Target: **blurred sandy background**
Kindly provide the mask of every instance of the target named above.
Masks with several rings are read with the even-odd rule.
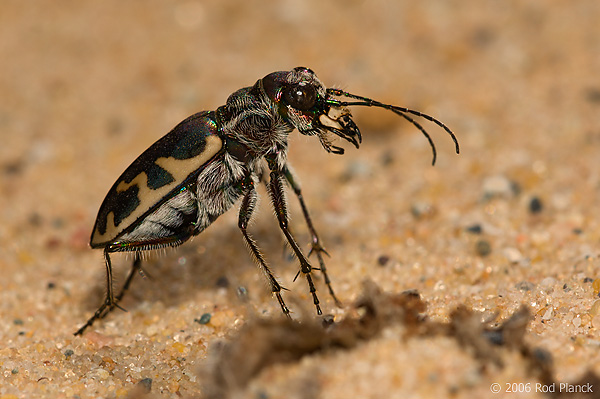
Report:
[[[87,245],[99,205],[117,176],[147,147],[189,114],[222,106],[228,95],[273,71],[305,66],[314,70],[325,84],[434,115],[451,127],[460,139],[461,155],[455,156],[450,138],[438,127],[424,121],[438,148],[438,164],[433,168],[427,139],[400,118],[383,110],[358,109],[354,113],[364,136],[360,151],[349,147],[343,157],[326,154],[316,140],[293,134],[290,159],[299,177],[316,226],[331,256],[327,264],[339,297],[348,306],[360,293],[362,280],[369,276],[386,292],[418,289],[428,306],[426,316],[443,323],[460,304],[482,313],[480,319],[500,323],[525,303],[534,315],[524,340],[552,354],[557,381],[576,381],[589,369],[600,374],[599,250],[600,229],[598,147],[600,143],[600,4],[596,1],[317,1],[46,1],[28,2],[4,0],[0,8],[0,398],[59,398],[126,397],[141,387],[157,397],[197,397],[206,382],[197,370],[210,367],[210,347],[236,339],[236,331],[254,316],[279,317],[279,308],[245,249],[237,225],[237,211],[226,214],[193,242],[150,260],[147,269],[153,280],[137,278],[123,304],[129,312],[116,311],[79,338],[72,335],[102,301],[104,276],[102,254]],[[352,350],[326,351],[265,369],[241,392],[241,397],[389,398],[489,396],[491,383],[501,383],[503,392],[493,397],[541,397],[540,393],[506,393],[505,383],[536,383],[519,355],[507,350],[503,366],[482,366],[452,338],[402,339],[403,326],[397,325]],[[261,206],[251,230],[283,284],[291,290],[285,294],[291,309],[310,309],[305,280],[292,281],[298,267],[282,250],[283,241],[263,190]],[[290,197],[294,230],[302,244],[309,241],[297,203]],[[321,280],[317,283],[325,312],[343,318],[349,309],[336,309]],[[118,284],[129,267],[130,257],[113,256]],[[208,325],[193,321],[207,312],[212,316]]]

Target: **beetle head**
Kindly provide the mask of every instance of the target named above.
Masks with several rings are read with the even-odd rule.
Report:
[[[329,152],[344,154],[344,149],[331,144],[329,132],[348,141],[358,148],[361,141],[361,132],[354,122],[348,107],[353,106],[379,107],[389,110],[402,117],[416,127],[427,139],[432,149],[433,155],[432,164],[436,162],[436,149],[431,137],[414,117],[420,117],[434,123],[445,130],[451,137],[455,145],[456,153],[459,153],[459,144],[455,135],[445,124],[433,117],[419,111],[380,102],[366,97],[360,96],[338,89],[325,87],[312,70],[302,67],[297,67],[290,71],[271,73],[262,79],[262,86],[270,101],[276,105],[278,114],[304,135],[316,135],[325,149]]]
[[[263,89],[268,97],[277,107],[277,111],[285,120],[296,128],[301,134],[310,135],[316,135],[325,149],[329,152],[344,154],[344,149],[331,144],[329,133],[332,133],[348,141],[358,148],[361,141],[361,132],[353,121],[349,109],[331,97],[329,91],[317,77],[312,70],[302,67],[297,67],[290,71],[272,73],[266,76],[262,80]]]

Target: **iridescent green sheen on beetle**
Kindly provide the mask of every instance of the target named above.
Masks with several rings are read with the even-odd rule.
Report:
[[[305,277],[318,314],[322,313],[312,276],[314,268],[307,258],[315,252],[328,291],[338,305],[323,258],[326,252],[313,225],[298,183],[287,162],[288,136],[295,129],[304,135],[317,137],[325,151],[343,155],[344,149],[332,144],[331,135],[340,137],[358,148],[362,140],[361,132],[352,119],[349,106],[364,106],[385,108],[401,116],[420,130],[432,146],[434,164],[437,155],[432,139],[424,129],[411,115],[422,117],[436,124],[449,133],[459,151],[457,139],[449,128],[433,117],[410,109],[386,104],[337,89],[326,88],[310,68],[298,67],[290,71],[274,72],[257,81],[256,85],[238,90],[229,97],[226,103],[215,111],[204,111],[190,116],[141,154],[123,173],[112,186],[100,207],[90,242],[91,247],[103,249],[107,276],[106,298],[99,308],[75,334],[81,334],[97,320],[104,317],[116,307],[128,288],[136,272],[141,272],[141,251],[180,245],[205,229],[236,202],[241,199],[238,225],[252,255],[264,273],[285,315],[289,316],[289,310],[281,296],[282,287],[275,277],[254,240],[250,237],[247,228],[257,201],[256,186],[262,182],[266,185],[280,228],[300,264],[300,271]],[[285,185],[289,185],[297,196],[311,236],[311,249],[306,256],[289,230]],[[119,294],[114,296],[110,253],[123,251],[134,252],[133,265]]]

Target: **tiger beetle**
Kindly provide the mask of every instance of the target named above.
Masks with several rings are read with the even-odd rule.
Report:
[[[229,96],[225,105],[214,111],[203,111],[190,116],[145,151],[127,168],[110,189],[99,210],[90,241],[91,248],[103,249],[106,272],[106,296],[100,307],[74,335],[80,335],[97,320],[103,318],[119,305],[135,274],[142,272],[141,252],[166,247],[176,247],[199,234],[241,198],[238,226],[251,254],[262,270],[284,314],[289,317],[289,310],[280,294],[283,288],[275,277],[258,246],[246,230],[258,200],[256,188],[261,182],[265,184],[281,230],[300,264],[299,273],[305,275],[317,314],[322,314],[312,275],[312,270],[319,270],[333,300],[339,306],[323,258],[327,254],[313,225],[298,182],[287,161],[289,135],[295,128],[303,135],[316,137],[327,152],[343,155],[344,149],[332,144],[332,135],[340,137],[358,148],[362,140],[360,130],[354,122],[348,106],[380,107],[392,111],[411,123],[425,135],[432,149],[434,165],[437,152],[431,137],[413,117],[421,117],[438,125],[451,135],[458,154],[460,146],[453,132],[437,119],[418,111],[383,103],[338,89],[325,87],[311,69],[299,67],[292,70],[270,73],[251,87],[242,88]],[[299,201],[311,238],[311,248],[306,256],[289,230],[285,184],[291,187]],[[114,293],[110,254],[115,252],[134,252],[133,264],[119,294]],[[314,252],[320,267],[314,268],[307,258]]]

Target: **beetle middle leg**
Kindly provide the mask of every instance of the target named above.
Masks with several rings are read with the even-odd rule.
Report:
[[[329,255],[321,243],[318,235],[314,227],[307,207],[304,201],[300,186],[290,168],[285,164],[283,171],[287,181],[292,188],[299,201],[301,208],[311,236],[311,249],[308,254],[308,258],[313,253],[315,253],[318,259],[321,273],[322,273],[330,294],[333,299],[334,299],[336,306],[341,307],[343,306],[336,296],[332,287],[331,283],[322,254]]]
[[[248,233],[247,230],[248,225],[257,202],[257,196],[253,181],[251,180],[247,183],[249,187],[244,195],[241,203],[238,222],[238,226],[242,233],[244,239],[249,248],[251,253],[261,268],[265,273],[272,291],[275,295],[281,307],[284,314],[290,318],[289,311],[281,295],[281,290],[284,289],[277,280],[270,269],[256,243]]]
[[[282,172],[271,171],[270,176],[270,181],[268,186],[271,199],[280,227],[301,265],[301,271],[306,277],[313,300],[315,306],[317,310],[317,314],[321,315],[322,313],[314,284],[311,275],[312,267],[306,257],[302,252],[296,241],[289,230],[288,225],[288,214],[285,196],[285,192],[283,188],[283,181],[284,177]]]

